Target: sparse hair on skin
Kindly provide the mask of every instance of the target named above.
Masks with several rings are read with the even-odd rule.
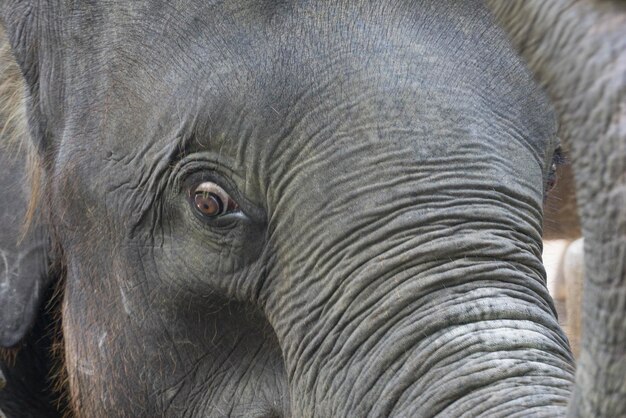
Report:
[[[56,395],[55,406],[57,410],[61,413],[62,418],[73,418],[75,415],[73,406],[73,401],[70,395],[69,386],[69,378],[65,361],[65,356],[64,341],[62,331],[62,307],[65,284],[65,272],[59,272],[59,279],[53,288],[52,295],[48,301],[45,309],[49,312],[52,319],[51,323],[47,326],[47,332],[50,333],[52,342],[50,348],[52,363],[49,376],[52,383],[51,391]]]
[[[0,24],[0,138],[2,138],[0,145],[4,148],[11,147],[13,152],[19,152],[30,145],[25,140],[28,136],[28,130],[26,117],[25,100],[25,88],[23,78],[16,62],[13,56],[4,28]]]
[[[28,207],[24,218],[20,240],[24,238],[34,224],[41,221],[39,212],[35,210],[39,204],[43,169],[42,160],[30,137],[26,104],[26,84],[14,56],[3,26],[0,24],[0,152],[6,152],[9,156],[25,155],[28,191]],[[64,344],[61,327],[61,309],[64,287],[63,272],[59,266],[54,265],[49,267],[54,275],[58,276],[50,297],[43,309],[51,319],[46,325],[45,333],[51,337],[50,353],[52,362],[49,377],[51,381],[51,391],[56,395],[55,406],[64,418],[68,418],[73,416],[70,404],[67,373],[65,365]],[[0,360],[9,365],[14,365],[20,350],[20,346],[10,349],[0,348]]]
[[[27,150],[30,146],[28,142],[26,116],[24,97],[24,83],[17,64],[14,59],[4,28],[0,24],[0,151],[16,154]],[[0,349],[0,360],[13,366],[19,348]]]
[[[26,171],[28,175],[28,183],[30,187],[29,203],[24,221],[21,238],[25,236],[34,221],[36,209],[41,187],[41,164],[38,153],[30,139],[26,108],[25,82],[14,57],[4,29],[0,24],[0,149],[14,155],[25,153],[26,157]]]

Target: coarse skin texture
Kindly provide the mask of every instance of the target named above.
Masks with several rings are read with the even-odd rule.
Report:
[[[31,181],[36,179],[36,172],[29,173],[27,167],[38,170],[26,124],[24,102],[24,82],[3,31],[0,27],[0,189],[1,193],[0,204],[0,410],[10,418],[46,418],[59,416],[58,405],[51,390],[52,380],[50,373],[52,363],[50,350],[52,342],[48,331],[53,320],[41,305],[49,298],[48,240],[44,221],[35,213],[28,215],[28,201],[33,191],[30,187]],[[25,218],[30,218],[33,224],[28,229],[24,224]]]
[[[501,21],[505,22],[514,42],[551,96],[560,114],[571,118],[564,123],[570,130],[563,138],[571,152],[584,237],[585,269],[583,331],[577,374],[577,387],[570,412],[574,416],[614,417],[626,415],[626,267],[626,2],[602,0],[559,0],[547,2],[531,0],[492,3]]]
[[[0,316],[3,320],[0,324],[0,345],[10,347],[17,344],[20,337],[34,320],[39,308],[38,304],[34,302],[40,299],[48,284],[47,275],[47,254],[48,244],[42,221],[36,220],[32,229],[24,229],[24,221],[28,214],[28,203],[31,193],[29,177],[28,166],[35,166],[27,160],[35,158],[27,131],[25,116],[23,79],[14,60],[3,32],[0,28],[0,189],[3,197],[0,201],[0,223],[2,230],[0,237]],[[32,298],[25,296],[33,294]]]
[[[249,417],[434,416],[564,416],[573,378],[573,362],[567,341],[557,323],[541,263],[541,219],[544,188],[557,142],[555,117],[549,102],[484,5],[477,1],[208,2],[191,0],[175,2],[118,2],[88,3],[5,1],[1,15],[27,86],[30,132],[44,169],[36,206],[45,210],[65,273],[62,325],[72,411],[79,416],[238,416]],[[218,183],[242,209],[213,220],[202,219],[189,203],[194,184],[206,181]]]

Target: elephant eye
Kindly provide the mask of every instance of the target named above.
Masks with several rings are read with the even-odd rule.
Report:
[[[554,152],[551,164],[549,170],[547,178],[546,191],[547,192],[551,191],[556,186],[557,182],[557,170],[559,166],[565,164],[566,160],[565,156],[560,146],[559,145]]]
[[[238,210],[239,208],[238,204],[225,192],[223,188],[212,182],[204,182],[195,186],[191,192],[191,202],[197,212],[202,216],[208,218],[214,218],[224,214]]]
[[[558,166],[554,163],[552,163],[550,167],[549,172],[547,178],[546,191],[548,192],[552,190],[553,190],[557,183],[557,175],[556,171]]]

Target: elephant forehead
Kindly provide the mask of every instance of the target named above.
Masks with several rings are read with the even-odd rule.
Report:
[[[547,101],[509,47],[504,35],[492,24],[483,9],[466,5],[454,6],[459,10],[445,10],[435,2],[421,2],[419,11],[400,1],[395,7],[364,5],[359,2],[326,4],[304,3],[225,2],[149,5],[137,1],[100,11],[88,24],[76,18],[71,30],[92,32],[99,43],[69,42],[68,60],[78,58],[90,71],[66,64],[66,70],[76,82],[66,88],[70,119],[66,124],[58,161],[61,168],[71,168],[74,161],[90,159],[84,180],[106,167],[120,168],[110,161],[122,161],[133,168],[128,175],[152,169],[168,158],[181,138],[195,137],[190,150],[218,150],[242,170],[253,165],[269,170],[279,155],[291,154],[307,158],[324,150],[339,131],[355,140],[369,137],[380,146],[381,133],[402,131],[416,138],[430,138],[428,142],[413,141],[412,149],[418,154],[446,153],[452,143],[432,138],[463,138],[468,145],[479,139],[497,154],[512,139],[524,144],[538,161],[545,157],[548,140],[554,135],[554,119]],[[483,135],[489,128],[495,135]]]
[[[265,119],[271,119],[274,111],[290,104],[313,86],[333,82],[335,89],[345,84],[347,96],[356,94],[349,82],[367,77],[363,82],[377,84],[384,90],[424,92],[447,85],[463,84],[496,103],[505,96],[509,103],[535,101],[533,107],[544,105],[544,99],[509,46],[503,33],[493,25],[486,9],[464,2],[453,7],[429,1],[412,4],[408,2],[338,2],[320,4],[316,2],[226,2],[204,3],[189,1],[176,3],[140,2],[119,3],[102,10],[74,14],[65,25],[70,36],[63,41],[67,51],[64,71],[74,83],[65,87],[77,106],[89,98],[93,105],[87,108],[93,117],[104,111],[110,112],[125,105],[137,113],[153,113],[164,107],[180,115],[192,110],[209,114],[221,109],[231,112],[239,105],[251,108]]]

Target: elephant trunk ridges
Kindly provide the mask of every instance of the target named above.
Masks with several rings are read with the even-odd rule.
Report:
[[[281,345],[291,392],[291,402],[295,416],[419,416],[425,414],[510,416],[516,412],[557,416],[565,413],[573,379],[573,362],[566,339],[557,323],[540,259],[539,192],[533,200],[514,187],[501,186],[498,199],[468,186],[473,176],[448,174],[440,178],[426,166],[403,164],[401,152],[396,152],[393,166],[380,152],[375,171],[345,170],[371,186],[366,190],[357,190],[325,210],[325,200],[314,195],[314,181],[326,182],[328,171],[317,169],[315,175],[292,175],[298,185],[286,186],[281,196],[291,203],[282,203],[282,218],[291,222],[270,221],[270,240],[275,256],[268,264],[268,277],[275,277],[261,293],[265,310]],[[390,182],[398,170],[405,170],[403,182]],[[439,200],[432,202],[426,189],[438,190]],[[310,200],[304,193],[289,195],[289,190],[310,190]],[[359,165],[348,157],[342,163]],[[479,163],[465,161],[464,167]],[[293,224],[301,226],[295,234]],[[334,183],[342,184],[340,175]]]
[[[313,416],[418,416],[422,413],[458,416],[463,412],[473,416],[484,413],[494,416],[510,416],[514,412],[536,412],[551,416],[563,414],[571,390],[573,367],[567,341],[558,326],[549,297],[541,279],[533,274],[517,256],[496,254],[506,243],[494,244],[498,239],[496,235],[466,233],[454,238],[433,239],[414,251],[415,243],[408,241],[388,249],[380,256],[356,266],[334,292],[325,292],[321,287],[310,312],[301,310],[302,293],[293,295],[281,318],[274,318],[274,326],[280,335],[292,390],[291,394],[294,411],[314,411]],[[459,249],[450,260],[431,261],[421,253],[436,254],[449,244]],[[297,318],[304,327],[283,318]],[[329,278],[314,278],[323,284]],[[511,247],[505,252],[517,250]]]
[[[585,269],[583,331],[576,387],[571,410],[574,416],[626,416],[626,387],[623,382],[626,374],[626,322],[624,316],[626,301],[626,204],[626,114],[624,106],[626,102],[626,3],[618,1],[584,1],[561,0],[552,2],[534,1],[492,2],[494,9],[539,80],[545,86],[561,116],[562,140],[570,152],[574,170],[585,245]]]
[[[361,101],[344,107],[345,98],[333,96],[338,103],[318,118],[329,121],[326,130],[307,130],[307,120],[294,122],[287,141],[280,142],[271,154],[292,156],[284,166],[258,165],[272,168],[258,178],[269,178],[265,193],[269,200],[267,269],[258,300],[276,334],[283,355],[294,416],[399,416],[485,414],[504,416],[531,411],[547,416],[564,415],[573,379],[573,362],[566,339],[558,325],[547,289],[541,259],[542,168],[549,157],[537,148],[540,139],[551,142],[554,126],[533,123],[550,112],[539,99],[522,113],[531,122],[521,129],[500,123],[502,114],[519,110],[524,97],[489,97],[488,111],[460,78],[448,77],[445,84],[435,77],[424,95],[420,89],[382,92],[370,88],[378,83],[360,82]],[[442,105],[434,101],[444,89],[462,99]],[[494,148],[507,151],[485,160],[484,154]],[[496,122],[484,123],[485,112],[494,112]]]

